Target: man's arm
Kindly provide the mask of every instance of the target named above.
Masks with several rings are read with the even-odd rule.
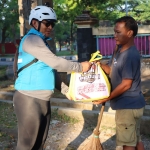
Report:
[[[131,85],[132,85],[132,81],[134,80],[131,79],[123,79],[121,83],[113,90],[108,98],[101,100],[92,102],[95,104],[100,104],[104,102],[108,101],[114,98],[119,96],[129,89],[130,89]]]
[[[23,45],[23,50],[28,53],[30,54],[39,60],[40,60],[52,68],[58,70],[56,71],[65,72],[71,71],[80,72],[85,72],[89,70],[91,66],[91,63],[89,62],[81,62],[83,63],[73,62],[69,61],[60,57],[58,57],[50,51],[41,38],[35,35],[31,35],[25,38]]]
[[[105,64],[100,63],[101,68],[103,69],[105,73],[109,75],[111,71],[111,67]]]

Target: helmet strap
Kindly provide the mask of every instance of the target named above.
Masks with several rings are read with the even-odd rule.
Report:
[[[42,22],[36,19],[34,20],[38,21],[38,29],[36,29],[31,23],[31,25],[35,30],[40,31],[41,23]]]
[[[38,21],[39,25],[38,23],[38,27],[37,31],[40,31],[41,23],[41,21]]]

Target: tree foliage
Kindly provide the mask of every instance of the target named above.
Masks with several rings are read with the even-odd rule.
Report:
[[[59,18],[57,19],[62,21],[63,20],[67,22],[67,23],[70,28],[66,30],[68,32],[68,36],[65,38],[69,38],[71,42],[72,40],[73,42],[73,37],[74,25],[73,23],[78,14],[81,14],[82,11],[80,7],[79,9],[77,2],[73,0],[59,0],[56,2],[54,2],[54,8],[56,11],[58,17]]]
[[[16,0],[1,0],[0,3],[0,11],[1,9],[0,18],[0,25],[1,39],[1,43],[4,43],[5,41],[8,37],[13,39],[13,41],[16,34],[19,30],[18,23],[19,23],[18,18],[19,20],[18,9],[18,1]]]
[[[83,10],[90,10],[90,13],[94,16],[99,20],[110,20],[113,25],[114,20],[115,20],[120,17],[126,15],[125,0],[56,0],[58,1],[53,1],[53,6],[58,18],[58,28],[62,30],[57,32],[57,28],[56,31],[55,30],[57,36],[58,33],[57,39],[63,39],[64,40],[69,37],[71,41],[73,40],[76,27],[74,23],[75,18],[80,15],[82,14]],[[1,40],[3,43],[9,38],[13,39],[15,33],[19,33],[18,8],[18,1],[16,0],[0,0],[0,11],[1,9],[0,18],[0,31],[2,39]],[[145,24],[149,24],[150,22],[150,13],[149,9],[150,5],[150,0],[127,0],[128,14],[129,15],[133,17],[140,23]],[[62,22],[66,25],[64,26],[64,24],[61,28]],[[62,37],[60,38],[60,33],[62,33]],[[64,36],[64,33],[67,33],[67,36]],[[68,27],[68,29],[65,28],[65,26]]]
[[[135,11],[134,15],[135,19],[139,21],[139,22],[143,24],[144,23],[149,24],[150,22],[150,9],[149,11],[150,5],[150,0],[141,0],[143,1],[138,0],[137,3],[137,4],[134,9],[134,13]]]
[[[76,17],[82,13],[82,11],[87,9],[91,11],[91,15],[92,14],[100,20],[105,20],[105,19],[113,21],[117,18],[118,18],[127,14],[126,13],[125,0],[82,0],[58,0],[54,2],[54,8],[56,11],[58,16],[58,20],[60,17],[62,20],[73,21],[75,18]],[[127,5],[128,15],[132,16],[137,20],[144,23],[145,21],[145,23],[150,20],[150,13],[149,9],[150,5],[150,0],[137,0],[131,1],[133,0],[127,0]]]
[[[67,30],[70,28],[70,24],[66,22],[62,21],[60,21],[56,24],[55,28],[55,32],[58,34],[55,34],[55,38],[57,42],[58,41],[60,47],[59,51],[61,51],[61,48],[62,42],[66,41],[70,34],[71,33]]]
[[[108,20],[113,24],[114,21],[118,18],[126,15],[126,14],[135,18],[138,22],[139,23],[149,23],[150,21],[150,13],[149,9],[150,5],[150,0],[137,0],[131,1],[133,0],[127,0],[127,5],[126,5],[125,4],[125,0],[80,0],[58,0],[54,2],[54,9],[55,9],[58,16],[58,19],[61,20],[68,21],[66,22],[70,23],[70,32],[71,40],[73,37],[73,25],[74,21],[77,16],[81,15],[83,10],[90,10],[90,12],[93,16],[97,17],[98,20]],[[127,10],[126,11],[126,7],[124,6],[127,6]]]
[[[58,17],[58,20],[63,20],[70,24],[70,40],[73,41],[74,36],[74,30],[76,29],[76,25],[74,25],[74,21],[76,18],[78,16],[82,14],[83,10],[90,10],[91,14],[98,18],[100,20],[102,20],[106,18],[109,20],[113,20],[117,17],[116,14],[112,13],[116,7],[116,3],[114,1],[106,0],[71,0],[58,0],[54,2],[54,5],[53,5]],[[119,2],[119,0],[115,0],[118,2]],[[57,32],[56,33],[57,35]]]

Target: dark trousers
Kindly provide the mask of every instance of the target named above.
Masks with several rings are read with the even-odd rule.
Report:
[[[50,122],[51,114],[51,110],[50,101],[46,101],[39,99],[31,97],[25,95],[20,93],[21,92],[16,91],[14,95],[13,102],[14,100],[14,107],[18,122],[18,140],[16,150],[43,150],[43,147],[47,137],[48,133],[49,126]]]

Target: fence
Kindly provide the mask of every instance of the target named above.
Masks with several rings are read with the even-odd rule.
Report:
[[[0,42],[0,54],[15,54],[16,50],[16,47],[14,43],[9,43],[1,44]],[[19,38],[17,41],[16,39],[16,43],[18,46],[20,42]]]
[[[104,58],[105,57],[110,57],[112,55],[115,45],[115,41],[113,36],[111,35],[109,36],[96,36],[97,44],[97,50],[101,50],[100,51]],[[138,34],[135,38],[135,44],[140,53],[142,57],[150,57],[150,34]],[[16,50],[16,48],[14,44],[15,43],[5,43],[3,48],[2,44],[0,44],[0,54],[15,54]],[[20,40],[16,40],[16,43],[19,45]]]
[[[113,36],[111,35],[109,36],[96,36],[97,42],[97,50],[101,50],[100,51],[104,58],[110,57],[112,55],[115,45],[115,41]],[[135,44],[140,53],[142,57],[150,57],[150,34],[138,34],[135,38]]]

